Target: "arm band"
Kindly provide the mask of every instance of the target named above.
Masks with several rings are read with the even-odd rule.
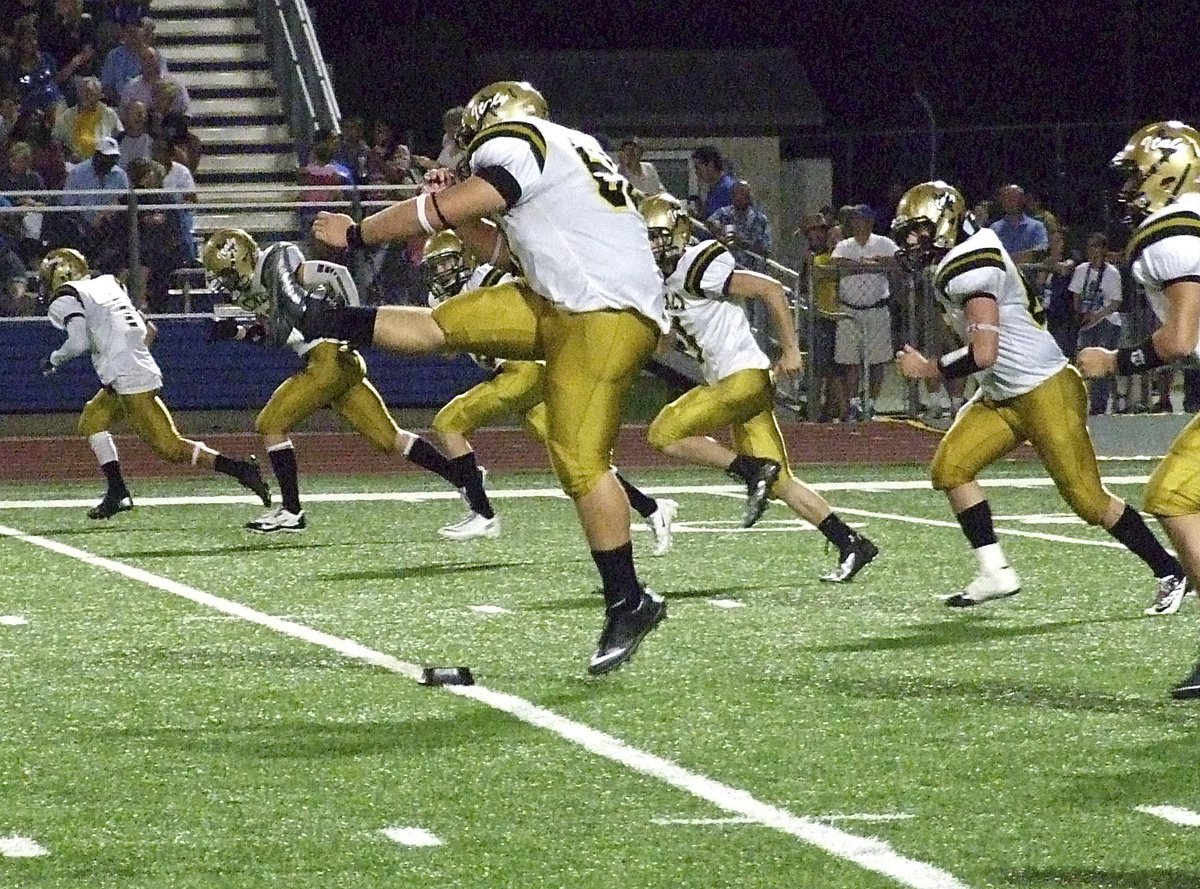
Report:
[[[346,235],[347,247],[351,250],[358,250],[366,247],[363,237],[360,225],[354,222],[348,229]]]
[[[976,364],[971,345],[940,356],[937,363],[943,379],[956,379],[968,376],[983,369]]]
[[[437,199],[436,193],[430,195],[430,200],[433,206],[434,211],[443,229],[449,229],[451,227],[446,218],[440,209]]]
[[[1119,348],[1116,353],[1116,366],[1118,375],[1125,376],[1133,375],[1162,366],[1167,363],[1157,352],[1152,338],[1147,338],[1141,345],[1135,348]]]
[[[427,215],[427,205],[430,195],[423,193],[416,198],[416,211],[418,222],[426,234],[433,235],[437,231],[430,222]]]

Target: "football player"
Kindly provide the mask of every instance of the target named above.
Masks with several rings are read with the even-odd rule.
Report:
[[[641,586],[632,556],[627,495],[611,472],[610,457],[620,424],[624,399],[667,326],[662,289],[641,217],[634,205],[627,183],[593,137],[549,121],[546,100],[529,84],[502,80],[478,91],[465,106],[459,137],[467,151],[470,176],[435,194],[423,194],[387,207],[356,224],[347,214],[320,213],[312,226],[315,238],[333,246],[356,248],[454,228],[475,255],[505,269],[520,267],[522,279],[472,291],[431,310],[417,307],[335,308],[322,299],[308,299],[286,269],[267,267],[278,333],[294,323],[307,338],[327,336],[405,353],[471,352],[506,358],[544,361],[549,457],[565,491],[572,499],[602,581],[607,616],[588,672],[601,675],[625,663],[666,614],[664,599]]]
[[[783,376],[801,372],[802,360],[783,286],[768,276],[736,267],[732,254],[713,238],[696,242],[685,207],[666,193],[646,198],[641,205],[655,257],[666,282],[666,304],[676,332],[703,367],[706,382],[664,407],[647,430],[651,445],[670,456],[723,470],[746,483],[748,491],[742,525],[749,528],[759,519],[771,495],[785,502],[795,514],[814,525],[839,549],[838,567],[821,578],[830,582],[848,582],[879,554],[875,544],[846,525],[824,498],[792,475],[774,409],[775,388],[769,359],[756,342],[744,311],[728,299],[759,299],[766,305],[783,351],[774,371]],[[731,426],[735,452],[720,444],[707,433]]]
[[[1135,132],[1110,163],[1121,184],[1115,194],[1119,221],[1135,229],[1126,251],[1135,280],[1144,287],[1150,306],[1163,324],[1138,347],[1110,350],[1093,346],[1079,350],[1078,365],[1086,377],[1137,374],[1200,353],[1200,180],[1200,131],[1174,120],[1149,124]],[[1200,417],[1193,418],[1179,434],[1149,479],[1143,508],[1157,516],[1179,553],[1193,588],[1200,578]],[[1200,661],[1189,676],[1172,689],[1175,698],[1200,698]]]
[[[286,342],[303,359],[304,367],[280,384],[256,419],[255,430],[261,436],[281,491],[282,506],[246,524],[246,528],[257,533],[296,532],[307,526],[299,495],[298,466],[290,431],[321,408],[329,407],[382,453],[400,453],[423,469],[433,472],[457,487],[463,487],[462,472],[425,439],[398,427],[379,394],[366,376],[364,357],[345,343],[326,339],[308,342],[295,333]],[[267,300],[261,277],[264,259],[269,251],[278,251],[306,286],[328,288],[336,300],[353,306],[359,303],[357,289],[347,267],[331,262],[305,259],[298,246],[281,242],[262,251],[251,235],[241,229],[221,229],[208,238],[200,254],[210,285],[250,312],[261,311]],[[236,318],[221,318],[213,322],[209,341],[232,340],[265,341],[267,331],[260,322],[240,323]]]
[[[91,519],[107,519],[134,506],[120,467],[117,450],[110,429],[117,420],[126,419],[136,434],[162,458],[173,463],[189,462],[230,476],[260,497],[264,506],[269,506],[272,498],[254,457],[244,460],[227,457],[199,442],[182,437],[159,393],[162,386],[162,374],[149,349],[157,330],[133,305],[123,285],[112,274],[92,277],[86,258],[77,250],[62,248],[50,251],[39,265],[40,280],[50,300],[48,314],[52,325],[68,334],[66,341],[43,362],[42,373],[49,376],[65,363],[90,352],[92,363],[103,387],[83,408],[77,430],[86,437],[107,480],[107,490],[101,502],[87,513]]]
[[[443,449],[453,460],[464,461],[472,474],[477,471],[474,452],[467,436],[485,424],[502,415],[519,415],[527,431],[543,445],[547,442],[546,408],[544,401],[545,361],[518,361],[472,356],[482,367],[493,372],[492,377],[454,398],[434,417],[433,428]],[[486,263],[478,265],[455,232],[448,230],[435,234],[424,243],[422,271],[428,285],[430,306],[434,308],[457,294],[513,280],[513,276]],[[672,524],[679,508],[676,500],[651,498],[614,470],[633,507],[646,521],[654,538],[653,555],[660,556],[671,550]],[[448,539],[467,539],[480,536],[498,537],[501,525],[481,484],[476,494],[469,487],[463,492],[469,513],[461,520],[438,531]]]
[[[1137,511],[1106,490],[1101,481],[1094,449],[1087,427],[1088,404],[1085,385],[1044,326],[1044,314],[1037,294],[1030,290],[995,233],[988,228],[977,229],[959,190],[939,180],[912,186],[901,198],[891,228],[902,266],[911,271],[933,269],[934,292],[965,346],[932,360],[908,344],[895,355],[901,374],[911,379],[955,379],[979,373],[979,388],[955,418],[934,455],[931,470],[933,488],[944,491],[978,562],[979,572],[964,590],[945,599],[951,607],[967,607],[1018,593],[1021,582],[997,543],[990,506],[976,479],[979,472],[1026,441],[1035,449],[1065,500],[1087,524],[1100,525],[1148,565],[1157,579],[1155,599],[1146,614],[1172,614],[1187,587],[1180,561],[1165,550]]]

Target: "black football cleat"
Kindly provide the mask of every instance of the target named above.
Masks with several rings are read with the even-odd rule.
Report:
[[[760,465],[754,475],[747,483],[747,499],[744,507],[742,525],[746,528],[752,527],[762,515],[766,508],[770,491],[781,472],[781,467],[777,462],[763,459],[759,461]]]
[[[236,478],[238,482],[259,496],[264,507],[270,507],[272,502],[270,490],[262,475],[256,457],[252,455],[245,460],[236,461],[237,465],[237,473]]]
[[[129,493],[120,496],[108,493],[99,504],[89,510],[87,514],[90,519],[99,520],[108,519],[121,512],[133,510],[133,504]]]
[[[1182,700],[1200,698],[1200,662],[1198,662],[1189,676],[1174,687],[1171,692],[1171,697],[1177,700]]]
[[[846,549],[840,552],[839,563],[835,569],[821,577],[821,581],[833,583],[843,583],[850,582],[858,573],[878,556],[880,550],[872,541],[861,535],[855,535]]]
[[[597,648],[587,667],[588,673],[592,675],[602,675],[618,668],[632,658],[641,642],[666,616],[666,601],[649,589],[645,589],[637,608],[630,610],[624,604],[606,609],[605,623]]]

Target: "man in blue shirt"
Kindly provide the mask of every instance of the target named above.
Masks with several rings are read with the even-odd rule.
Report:
[[[755,206],[749,184],[744,180],[738,180],[733,187],[730,204],[719,209],[705,221],[715,238],[725,244],[739,265],[752,270],[765,271],[764,259],[770,254],[773,242],[769,221],[765,213]]]
[[[100,138],[91,159],[75,165],[68,171],[63,188],[63,205],[82,207],[78,215],[84,235],[89,239],[86,255],[96,256],[102,268],[110,249],[115,247],[116,239],[121,236],[121,215],[124,211],[120,205],[129,188],[129,180],[125,171],[117,165],[120,153],[116,140],[111,137]],[[85,195],[72,192],[103,192]]]
[[[737,181],[734,176],[725,169],[725,162],[719,150],[714,145],[701,145],[692,152],[692,161],[697,177],[707,190],[705,200],[698,214],[701,219],[707,220],[720,209],[731,204],[733,188]]]
[[[1011,184],[1000,188],[997,197],[1003,216],[990,226],[1014,261],[1018,265],[1040,262],[1047,254],[1049,247],[1048,233],[1044,224],[1025,213],[1025,192],[1019,185]]]

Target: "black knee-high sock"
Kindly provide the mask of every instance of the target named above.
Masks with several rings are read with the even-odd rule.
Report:
[[[239,459],[231,458],[223,454],[217,454],[214,461],[214,470],[240,480],[249,464]]]
[[[357,306],[344,306],[319,314],[312,318],[306,320],[305,334],[309,340],[324,337],[347,341],[355,347],[363,347],[372,345],[377,312],[377,307]]]
[[[831,513],[817,525],[817,529],[832,543],[841,551],[847,550],[857,535],[836,513]]]
[[[992,545],[997,543],[989,501],[985,500],[964,510],[956,515],[964,534],[973,549],[978,549],[984,546]]]
[[[1182,576],[1184,572],[1180,563],[1175,557],[1168,553],[1137,511],[1127,504],[1124,511],[1112,528],[1108,529],[1110,534],[1149,566],[1157,578],[1171,575]]]
[[[268,454],[272,467],[273,472],[279,485],[283,508],[294,514],[299,514],[302,509],[299,495],[298,482],[298,466],[293,447],[288,446],[268,450]]]
[[[493,518],[495,514],[483,485],[482,474],[477,466],[475,453],[473,451],[451,460],[452,483],[464,491],[469,505],[472,511],[486,518]]]
[[[595,551],[591,553],[602,579],[604,599],[608,608],[625,605],[631,608],[637,607],[641,601],[642,586],[638,580],[633,559],[632,543],[627,543],[615,549],[603,551]]]
[[[426,470],[437,474],[454,487],[460,487],[460,475],[450,461],[436,448],[423,438],[416,437],[406,456],[410,461]]]
[[[119,461],[113,460],[101,466],[107,482],[108,494],[117,499],[128,497],[129,493],[121,471]]]
[[[631,507],[644,518],[649,518],[658,508],[656,500],[648,496],[635,486],[630,483],[618,472],[613,473],[625,491],[630,502]]]

